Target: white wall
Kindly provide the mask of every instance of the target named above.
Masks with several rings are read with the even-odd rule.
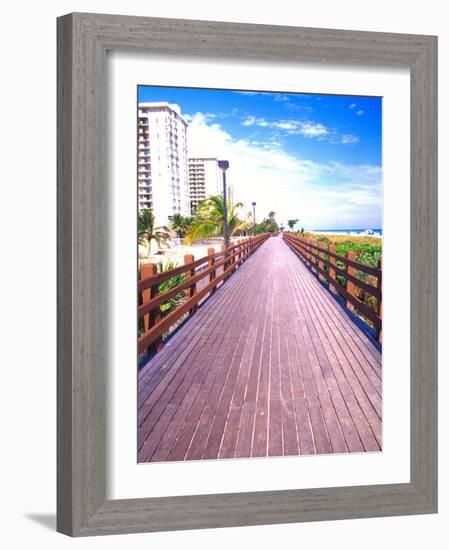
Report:
[[[367,4],[352,0],[309,2],[279,1],[265,5],[233,0],[223,2],[171,0],[168,4],[133,0],[111,2],[92,0],[60,1],[7,3],[3,7],[1,41],[2,71],[0,128],[2,139],[0,222],[1,254],[1,372],[3,376],[0,404],[2,424],[1,483],[2,528],[1,538],[6,548],[32,547],[66,548],[73,544],[78,548],[118,548],[124,545],[137,547],[224,548],[298,546],[320,549],[328,546],[361,549],[400,547],[409,549],[446,547],[448,513],[448,445],[447,441],[448,399],[441,399],[440,412],[440,476],[440,515],[247,528],[70,540],[54,532],[55,492],[55,150],[55,59],[56,51],[55,18],[67,12],[78,11],[219,20],[412,33],[440,34],[440,128],[448,121],[449,73],[449,36],[443,3],[435,0],[415,4],[377,0]],[[28,114],[33,123],[27,147],[23,146],[26,128],[22,122]],[[448,187],[442,184],[440,199],[442,213],[447,212]],[[440,368],[440,387],[447,392],[449,375],[447,368]],[[440,140],[440,152],[449,150],[448,135],[443,131]],[[448,164],[441,162],[440,181],[449,181]],[[442,316],[448,299],[441,308],[441,334],[447,333],[448,325]],[[449,216],[441,216],[441,233],[447,235]],[[441,365],[449,365],[448,355],[441,345]],[[447,263],[443,257],[441,271]]]

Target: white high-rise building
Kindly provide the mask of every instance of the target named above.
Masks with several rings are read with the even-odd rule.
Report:
[[[211,195],[216,195],[221,193],[221,171],[218,166],[218,160],[215,158],[200,158],[197,157],[188,159],[189,171],[189,182],[191,209],[193,215],[199,203],[207,197]]]
[[[163,102],[138,104],[138,204],[139,210],[147,208],[153,211],[156,225],[168,225],[174,214],[190,216],[190,200],[188,176],[187,143],[186,137],[187,123],[181,114],[178,106]]]
[[[218,159],[211,157],[193,157],[188,159],[189,169],[189,183],[191,206],[191,211],[193,215],[199,203],[210,195],[221,195],[223,191],[223,177],[222,172],[218,165]],[[228,202],[233,203],[233,190],[228,178],[227,185],[227,198]]]

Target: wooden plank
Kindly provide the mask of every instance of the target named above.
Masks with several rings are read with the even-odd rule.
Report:
[[[290,280],[295,303],[302,330],[306,353],[309,359],[309,363],[313,381],[320,406],[333,452],[344,452],[348,451],[347,444],[343,435],[342,428],[340,421],[333,402],[327,382],[330,378],[330,366],[323,359],[322,348],[313,331],[313,327],[307,314],[299,285],[297,280]],[[319,418],[315,410],[314,419]]]
[[[227,419],[218,453],[218,458],[233,458],[235,454],[239,432],[240,424],[245,397],[249,374],[251,369],[251,361],[254,351],[254,347],[256,339],[257,329],[256,325],[250,325],[248,331],[246,339],[244,352],[241,360],[239,372],[231,402]]]
[[[153,327],[146,333],[139,337],[138,342],[138,346],[139,352],[142,352],[171,328],[182,316],[196,307],[200,301],[207,297],[211,290],[221,281],[226,282],[235,269],[229,265],[229,261],[232,256],[226,256],[226,260],[224,266],[225,268],[220,275],[217,274],[215,281],[208,284],[193,296],[192,296],[175,310],[160,321],[157,325]],[[251,249],[253,254],[264,241],[265,239],[256,242]],[[194,263],[187,266],[191,269]]]
[[[272,456],[283,456],[282,401],[281,388],[281,367],[279,327],[281,314],[284,308],[285,301],[287,297],[282,293],[282,285],[277,272],[273,278],[272,292],[273,296],[272,327],[272,336],[270,346],[269,391],[269,405],[267,455]],[[280,265],[282,253],[278,252],[273,255],[272,260],[274,265]],[[276,271],[280,271],[279,267]]]
[[[168,350],[180,349],[189,345],[189,340],[190,339],[183,336],[184,332],[175,333],[166,344],[166,348],[163,356],[155,356],[151,358],[141,370],[139,374],[139,381],[145,382],[143,381],[150,379],[163,363],[165,367],[170,354]],[[189,321],[189,330],[195,339],[213,315],[209,311],[205,311],[200,308],[198,314]],[[215,310],[215,305],[218,298],[214,298],[211,304],[211,310]],[[143,390],[144,384],[139,382],[139,390]],[[247,266],[243,265],[242,268],[246,273]],[[192,341],[190,343],[192,346],[196,343]],[[234,288],[234,286],[231,281],[230,285]]]
[[[326,292],[320,292],[319,296],[323,298],[331,307],[333,311],[332,315],[340,321],[344,323],[348,332],[359,342],[363,342],[363,349],[368,349],[372,351],[371,358],[379,355],[379,353],[367,336],[354,325],[349,319],[343,308]],[[298,265],[298,269],[304,270],[299,261]],[[374,360],[380,365],[380,361],[377,359]]]
[[[237,345],[235,346],[233,356],[228,369],[228,374],[222,389],[211,425],[207,440],[202,453],[202,459],[217,458],[225,429],[226,422],[228,418],[230,405],[236,386],[245,349],[246,339],[245,331],[240,330]],[[241,312],[239,316],[244,326],[247,322],[248,316]]]
[[[185,337],[185,333],[180,333],[178,339],[183,338],[185,342],[177,343],[172,348],[173,353],[169,355],[165,349],[163,355],[156,355],[152,361],[156,370],[156,374],[152,378],[139,393],[139,403],[144,403],[140,408],[139,415],[144,417],[149,409],[149,402],[148,397],[161,381],[168,376],[168,382],[175,374],[177,369],[174,366],[179,367],[188,366],[190,362],[186,361],[195,348],[198,353],[201,348],[201,339],[208,338],[208,334],[212,332],[217,324],[223,316],[227,313],[226,309],[214,308],[209,312],[204,312],[200,311],[196,317],[197,324],[193,325],[189,323],[189,331],[194,328],[193,336],[190,334]],[[175,364],[167,374],[167,359],[170,360],[175,357]],[[239,288],[235,288],[235,292],[239,292]],[[202,319],[205,322],[201,323]]]
[[[210,394],[215,381],[219,377],[221,369],[226,369],[226,366],[222,360],[218,358],[217,349],[212,347],[215,356],[207,368],[208,374],[204,384],[201,387],[200,391],[187,416],[168,458],[170,460],[180,460],[184,459],[186,453],[196,429],[200,417],[207,401],[211,399]],[[231,309],[230,314],[234,313]]]
[[[334,334],[325,323],[325,318],[321,313],[322,309],[316,304],[310,306],[311,315],[316,319],[318,329],[325,344],[326,352],[332,358],[333,366],[332,370],[338,382],[344,401],[349,411],[366,450],[378,450],[381,436],[381,426],[380,422],[381,408],[381,402],[379,396],[369,382],[359,364],[351,365],[342,349],[346,344],[345,339],[341,338],[338,342]],[[308,298],[312,304],[312,297],[315,296],[314,292],[308,290]],[[359,380],[360,378],[364,382],[365,388]],[[370,425],[374,429],[371,434]]]
[[[148,397],[159,383],[161,379],[165,377],[169,369],[173,376],[176,371],[175,366],[177,367],[187,363],[187,359],[194,349],[199,346],[202,337],[216,325],[217,321],[225,312],[218,309],[208,312],[200,312],[195,318],[195,323],[189,321],[189,336],[185,337],[185,333],[181,333],[180,336],[183,341],[179,342],[179,337],[175,338],[176,342],[170,342],[170,347],[173,352],[172,354],[165,352],[163,356],[155,356],[150,362],[154,372],[152,378],[139,386],[139,403],[145,402],[141,414],[149,407],[146,401]],[[172,359],[175,359],[175,365],[172,364]]]
[[[212,424],[214,421],[217,411],[234,358],[235,352],[230,354],[227,347],[217,350],[216,359],[214,360],[224,364],[213,385],[207,401],[203,409],[193,436],[186,454],[186,459],[200,459],[207,444]],[[239,316],[233,316],[231,325],[225,329],[226,335],[228,339],[228,346],[232,349],[235,342],[239,342],[244,332],[243,326],[236,322]],[[246,291],[251,285],[250,281],[243,281],[241,286],[245,292],[244,298],[238,302],[238,306],[245,305],[245,300],[250,303],[252,296]],[[217,449],[217,444],[218,434],[214,434],[214,441],[210,443],[208,453],[213,454],[212,447],[218,453],[220,443],[223,432],[221,431]],[[222,401],[222,409],[221,414],[224,415],[224,401]]]
[[[376,411],[381,403],[381,380],[375,366],[380,365],[379,352],[363,340],[359,330],[280,238],[272,238],[212,297],[200,307],[197,314],[180,329],[167,349],[154,358],[157,373],[147,369],[143,378],[141,416],[144,420],[141,438],[146,434],[146,442],[139,455],[139,459],[155,461],[286,455],[379,450],[381,423]]]
[[[236,457],[251,457],[256,410],[256,405],[261,366],[262,348],[266,327],[267,312],[269,305],[268,300],[256,300],[254,303],[254,318],[256,322],[256,340],[253,354],[251,358],[251,363],[242,411],[235,453]],[[269,282],[266,277],[258,278],[258,288],[264,297],[268,295],[269,287]]]
[[[272,336],[273,296],[272,288],[270,288],[266,297],[268,308],[266,314],[264,330],[264,335],[262,341],[262,346],[256,402],[254,427],[251,456],[259,457],[263,456],[267,456],[268,418],[269,410],[269,397],[268,393],[270,358],[270,344]]]
[[[301,454],[320,453],[332,453],[332,448],[324,421],[316,388],[305,343],[304,318],[301,310],[297,310],[296,303],[290,291],[289,300],[292,314],[290,326],[294,336],[289,338],[290,352],[292,359],[292,376],[294,393],[295,411],[297,421],[300,450]]]
[[[309,283],[307,287],[314,300],[315,305],[321,312],[330,328],[328,336],[338,342],[338,346],[345,351],[346,359],[358,369],[361,367],[362,369],[361,375],[364,380],[366,377],[380,395],[381,393],[381,371],[376,362],[374,369],[364,355],[360,353],[359,347],[353,345],[353,341],[350,335],[347,336],[342,329],[343,325],[339,326],[333,316],[327,314],[326,304],[321,301],[322,297],[317,289]]]
[[[315,294],[310,292],[305,287],[304,296],[307,310],[313,324],[316,335],[321,344],[320,364],[331,367],[325,377],[348,447],[350,451],[379,450],[379,448],[360,407],[351,387],[346,379],[345,372],[351,374],[351,370],[346,368],[342,371],[339,360],[346,366],[347,360],[343,353],[338,354],[339,348],[334,349],[329,338],[331,335],[323,327],[324,320],[319,308],[313,300]],[[368,406],[368,412],[373,418],[376,413],[372,406]],[[363,390],[360,386],[359,396],[364,398]]]
[[[296,326],[291,322],[287,324],[287,331],[286,336],[289,361],[291,383],[295,417],[297,429],[298,444],[300,454],[314,454],[316,450],[312,426],[308,409],[308,399],[312,404],[317,400],[315,387],[307,382],[308,361],[305,353],[303,354],[298,353],[298,345],[296,331]],[[289,318],[292,322],[293,317],[290,314]],[[306,400],[306,385],[308,398]],[[306,379],[306,384],[304,382],[304,375]]]
[[[378,381],[380,384],[381,368],[380,355],[378,350],[374,346],[367,336],[354,325],[342,307],[327,293],[314,285],[314,292],[321,308],[325,307],[326,313],[326,317],[338,334],[338,338],[342,345],[348,344],[364,369],[366,366],[366,373],[368,376],[373,375],[372,368],[378,376]],[[296,269],[305,270],[299,263]],[[309,279],[307,284],[311,285],[313,281]],[[375,379],[371,379],[375,385]]]
[[[242,288],[236,287],[236,291],[240,294],[234,301],[234,307],[218,309],[216,321],[213,325],[209,325],[209,331],[203,333],[201,338],[194,347],[188,348],[190,352],[188,358],[184,358],[180,363],[181,367],[172,378],[168,379],[165,377],[157,386],[154,392],[146,400],[144,404],[141,408],[146,415],[139,429],[139,441],[146,437],[140,455],[142,461],[147,461],[155,448],[156,438],[143,449],[149,433],[160,423],[160,418],[166,429],[170,419],[169,415],[164,413],[164,418],[162,418],[162,412],[166,403],[170,401],[175,393],[183,396],[190,386],[196,374],[202,365],[201,354],[205,344],[209,342],[209,348],[213,350],[218,337],[222,334],[216,328],[221,327],[227,318],[229,323],[232,322],[232,315],[236,310],[240,300],[244,294]],[[173,409],[173,415],[176,413]]]
[[[283,297],[283,313],[279,318],[279,345],[280,367],[281,399],[282,409],[281,407],[282,427],[283,449],[284,455],[298,455],[300,451],[293,388],[293,384],[291,372],[291,358],[289,353],[288,340],[288,327],[291,323],[291,310],[288,297],[285,293],[285,278],[280,279],[280,286],[279,291]],[[303,393],[301,381],[299,390]],[[283,266],[285,270],[285,262],[282,260]]]

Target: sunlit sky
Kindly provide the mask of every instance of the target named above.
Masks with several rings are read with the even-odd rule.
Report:
[[[256,217],[259,221],[271,211],[275,211],[278,222],[286,224],[288,219],[299,218],[299,226],[308,229],[370,229],[382,227],[382,176],[381,172],[382,132],[382,99],[377,97],[343,96],[299,93],[259,92],[142,86],[138,87],[138,102],[165,101],[177,105],[188,122],[188,147],[190,156],[211,156],[228,160],[230,165],[227,175],[234,188],[235,199],[244,203],[244,212],[249,211],[252,200],[257,203]]]

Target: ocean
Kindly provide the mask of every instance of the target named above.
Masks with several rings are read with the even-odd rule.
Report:
[[[367,236],[382,237],[382,228],[375,228],[373,229],[314,229],[306,230],[313,233],[328,234],[339,234],[346,235],[363,236]]]

